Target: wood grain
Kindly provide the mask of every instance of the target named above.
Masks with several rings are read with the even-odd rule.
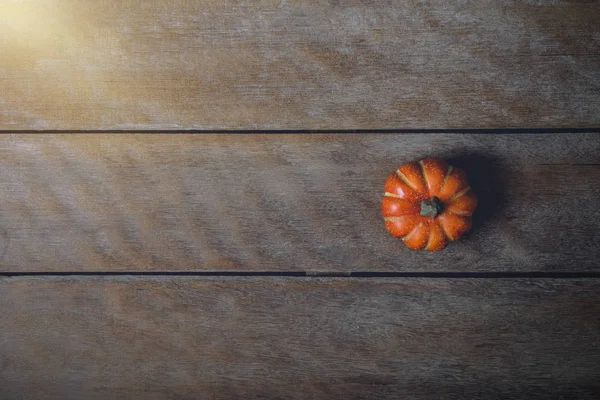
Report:
[[[399,128],[598,127],[600,123],[600,4],[596,1],[557,1],[553,0],[504,2],[486,1],[317,1],[287,0],[236,1],[138,0],[50,0],[42,2],[27,0],[0,4],[0,129],[312,129]]]
[[[427,271],[598,271],[600,210],[597,202],[600,195],[600,136],[595,134],[485,135],[438,134],[430,135],[31,135],[0,135],[0,271],[250,270]],[[385,180],[400,164],[430,155],[441,157],[466,170],[480,201],[471,234],[439,253],[429,254],[412,251],[386,233],[379,208]]]
[[[269,399],[380,399],[403,398],[420,399],[563,398],[594,399],[600,396],[599,371],[600,357],[599,280],[551,280],[343,279],[278,279],[242,278],[215,280],[166,279],[140,280],[4,279],[0,284],[0,354],[0,394],[5,398],[66,399],[198,399],[264,398]]]

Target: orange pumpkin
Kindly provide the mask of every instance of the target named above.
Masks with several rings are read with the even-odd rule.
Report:
[[[477,198],[470,188],[466,175],[461,169],[450,166],[443,160],[435,158],[427,158],[420,161],[403,164],[398,170],[390,175],[385,184],[385,192],[382,202],[382,212],[386,227],[392,236],[401,238],[410,249],[436,251],[446,248],[449,241],[455,241],[472,227],[472,215],[477,205]]]

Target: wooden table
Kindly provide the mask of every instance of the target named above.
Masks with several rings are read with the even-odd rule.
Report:
[[[0,3],[0,358],[0,397],[4,399],[389,399],[600,398],[600,52],[600,5],[596,2],[431,2],[181,1],[51,0],[41,3],[26,1]],[[440,253],[414,252],[387,234],[379,211],[384,180],[399,164],[429,156],[443,157],[466,171],[480,202],[472,232]]]

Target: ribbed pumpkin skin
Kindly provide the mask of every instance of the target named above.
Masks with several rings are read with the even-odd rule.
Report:
[[[382,200],[382,214],[384,218],[386,227],[392,236],[401,238],[409,248],[417,250],[439,251],[445,248],[449,242],[456,240],[472,227],[472,215],[477,206],[477,198],[470,188],[466,175],[461,169],[450,166],[443,160],[435,158],[427,158],[423,160],[404,164],[388,177],[385,183],[385,193]],[[421,215],[421,201],[437,197],[442,205],[442,211],[435,217]]]

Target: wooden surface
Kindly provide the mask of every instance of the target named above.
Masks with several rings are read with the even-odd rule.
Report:
[[[4,271],[245,270],[420,271],[598,271],[600,213],[597,200],[600,195],[600,136],[594,133],[570,135],[469,135],[461,134],[407,135],[0,135],[0,234],[0,268]],[[428,254],[409,250],[385,230],[380,208],[384,180],[402,163],[429,155],[440,156],[465,169],[471,179],[471,186],[480,199],[472,233],[439,253]]]
[[[600,304],[598,297],[600,282],[592,280],[517,279],[513,280],[443,279],[287,279],[238,278],[213,280],[167,279],[10,279],[0,281],[0,319],[2,323],[0,374],[0,394],[2,398],[71,399],[234,399],[385,399],[396,398],[429,399],[562,398],[595,399],[600,395]]]
[[[600,4],[596,1],[520,1],[514,2],[474,1],[302,1],[298,0],[254,1],[75,0],[5,1],[0,6],[0,129],[302,129],[596,127],[600,126]]]
[[[600,1],[330,1],[46,0],[0,1],[0,277],[0,398],[5,399],[494,399],[600,399],[600,229]],[[466,171],[480,202],[471,233],[439,254],[413,252],[387,234],[379,212],[384,180],[399,164],[427,156],[443,157]],[[240,135],[183,134],[187,131],[247,131]],[[276,131],[330,131],[317,134],[278,135]],[[334,135],[343,130],[361,130],[361,134]],[[139,135],[143,131],[171,131],[167,134]],[[319,275],[338,274],[344,278],[323,278]]]

